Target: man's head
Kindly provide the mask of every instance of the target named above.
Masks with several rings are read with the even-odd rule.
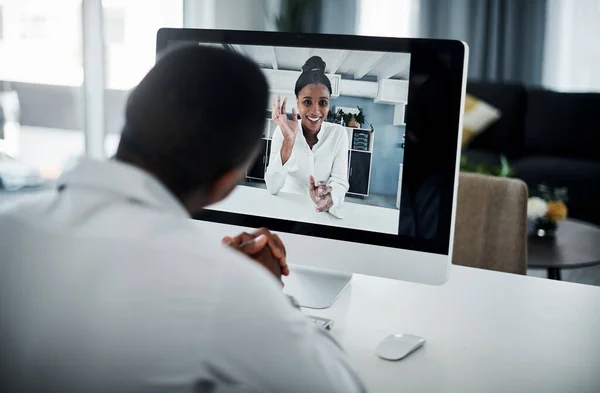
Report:
[[[167,186],[191,213],[197,211],[202,207],[224,198],[244,175],[246,166],[253,160],[265,123],[267,104],[269,91],[266,79],[258,67],[250,60],[236,54],[219,49],[195,45],[175,50],[164,55],[131,93],[126,107],[125,124],[116,156],[118,160],[135,165],[151,173]]]

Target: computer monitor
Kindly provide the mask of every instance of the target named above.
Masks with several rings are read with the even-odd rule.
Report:
[[[330,306],[347,286],[353,273],[357,273],[438,285],[447,281],[451,261],[467,61],[468,47],[461,41],[354,36],[190,29],[161,29],[157,36],[157,55],[181,45],[212,45],[236,52],[252,59],[262,68],[270,84],[271,96],[280,112],[282,102],[287,98],[286,117],[299,130],[295,137],[285,137],[270,111],[265,113],[266,123],[257,160],[247,169],[246,178],[227,198],[194,216],[206,236],[221,237],[251,228],[266,227],[279,233],[286,245],[291,271],[283,289],[306,307],[323,308]],[[318,92],[316,107],[310,96],[296,96],[295,88],[303,67],[311,57],[307,70],[316,84],[327,85],[322,102]],[[310,192],[310,174],[332,199],[321,205]],[[294,124],[291,112],[305,106]],[[316,211],[332,204],[328,211]],[[315,142],[311,129],[318,131]],[[295,141],[290,153],[290,139]]]

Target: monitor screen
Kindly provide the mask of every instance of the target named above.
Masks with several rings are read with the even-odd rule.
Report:
[[[433,47],[430,41],[316,35],[200,30],[163,29],[158,34],[158,53],[182,45],[213,45],[247,56],[256,62],[265,74],[270,85],[271,97],[257,157],[247,169],[245,178],[226,199],[198,213],[194,218],[251,227],[266,226],[272,229],[307,235],[444,254],[448,252],[457,159],[464,51],[452,41],[439,41]]]

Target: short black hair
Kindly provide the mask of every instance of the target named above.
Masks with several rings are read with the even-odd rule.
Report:
[[[118,160],[129,162],[142,160],[146,169],[154,174],[177,194],[184,194],[196,188],[208,186],[222,174],[247,162],[255,152],[265,126],[269,88],[265,76],[254,62],[240,55],[217,48],[197,45],[189,45],[173,50],[163,55],[130,95],[125,109],[125,123],[116,156]]]
[[[320,56],[313,56],[308,59],[302,67],[302,72],[296,82],[295,89],[295,95],[298,96],[299,92],[306,86],[310,84],[319,83],[325,85],[328,89],[331,96],[332,90],[330,79],[325,74],[326,64]]]

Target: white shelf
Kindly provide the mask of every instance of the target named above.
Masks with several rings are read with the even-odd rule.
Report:
[[[273,133],[275,129],[277,126],[273,120],[268,118],[266,123],[264,131],[263,129],[263,134],[262,138],[265,139],[272,139]]]
[[[403,103],[399,104],[394,105],[394,110],[393,125],[396,126],[405,126],[405,117],[406,105]]]
[[[362,128],[359,128],[345,127],[348,132],[349,150],[354,151],[367,152],[372,153],[373,149],[374,137],[374,130]],[[368,146],[368,150],[352,149],[353,143],[353,135],[354,131],[358,131],[367,132],[369,133]]]

